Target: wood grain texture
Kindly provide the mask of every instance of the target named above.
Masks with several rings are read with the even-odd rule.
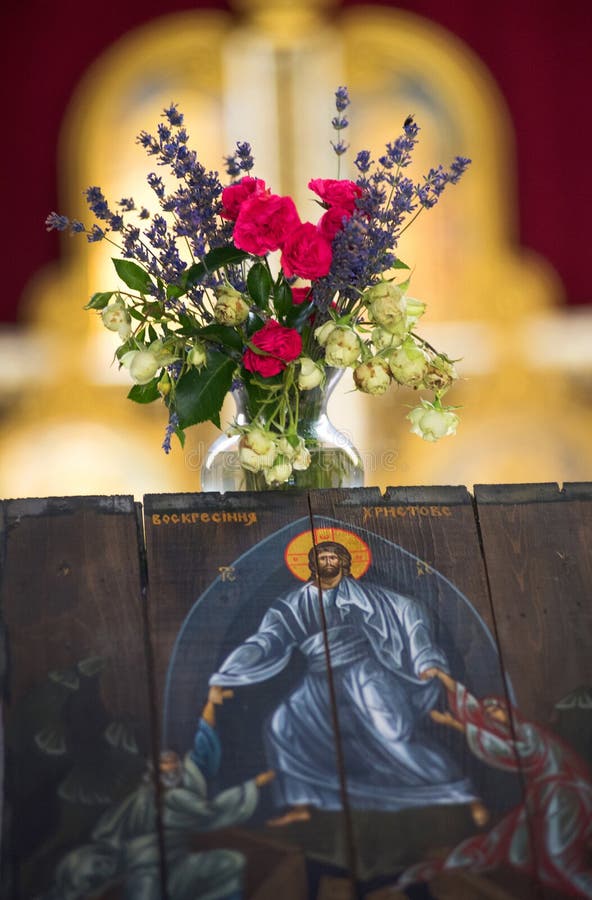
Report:
[[[592,779],[592,603],[592,484],[565,485],[562,490],[553,484],[475,486],[475,495],[500,650],[506,671],[514,686],[517,710],[513,727],[518,728],[521,719],[542,727],[552,741],[559,738],[569,750],[578,753],[588,785]],[[530,815],[532,850],[540,865],[548,851],[547,843],[554,830],[550,819],[548,828],[541,825],[541,816]],[[552,887],[547,884],[539,884],[540,895],[546,899],[574,896],[570,891]],[[573,871],[581,871],[589,867],[584,847],[580,860],[576,851],[571,851]],[[567,793],[557,807],[566,810],[571,800]],[[566,772],[557,776],[569,788],[570,775]],[[523,777],[526,785],[531,775],[524,764]],[[576,827],[581,831],[586,823],[580,822]],[[552,816],[550,808],[543,815]]]
[[[502,672],[497,650],[485,568],[481,552],[471,496],[464,487],[421,487],[389,488],[383,496],[375,489],[311,492],[311,508],[315,524],[328,525],[332,522],[350,527],[372,547],[372,565],[363,579],[378,579],[382,584],[427,604],[435,614],[432,622],[434,642],[453,651],[450,660],[456,679],[467,682],[477,695],[503,690]],[[465,804],[442,805],[400,810],[395,813],[353,813],[358,877],[369,886],[373,877],[411,865],[440,848],[450,847],[478,831]],[[476,795],[482,795],[494,821],[523,796],[516,778],[508,782],[477,766],[459,736],[443,728],[437,739],[458,762],[463,772],[472,778]],[[516,896],[535,896],[528,892]],[[342,718],[347,719],[347,711],[342,711]]]
[[[5,710],[7,743],[5,813],[11,825],[8,842],[3,843],[2,896],[28,897],[51,884],[57,864],[66,852],[85,840],[102,812],[136,783],[150,751],[150,722],[142,606],[142,549],[139,542],[138,508],[131,497],[76,497],[7,501],[4,505],[5,528],[1,602],[8,647],[7,700]]]

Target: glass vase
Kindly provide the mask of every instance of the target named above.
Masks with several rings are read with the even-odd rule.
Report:
[[[343,374],[343,369],[328,369],[325,385],[301,393],[299,402],[298,433],[304,440],[312,458],[309,467],[303,471],[294,470],[286,483],[268,485],[262,472],[253,473],[244,469],[239,461],[239,447],[240,435],[220,435],[208,449],[201,471],[201,491],[247,491],[353,487],[364,486],[364,467],[360,454],[347,435],[335,428],[328,416],[327,407],[332,394]],[[239,425],[249,424],[246,393],[240,384],[232,393],[236,408],[235,422]]]

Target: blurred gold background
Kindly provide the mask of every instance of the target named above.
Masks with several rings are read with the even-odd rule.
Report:
[[[414,271],[411,294],[428,303],[421,334],[459,362],[460,381],[446,399],[462,407],[458,435],[430,445],[409,434],[405,414],[417,399],[413,391],[392,389],[379,399],[353,392],[349,372],[343,380],[329,410],[335,424],[350,434],[365,460],[367,485],[458,484],[591,480],[592,384],[592,315],[565,307],[562,285],[548,263],[517,245],[514,143],[510,120],[499,90],[478,58],[449,32],[412,14],[373,6],[346,9],[336,27],[329,0],[298,2],[236,0],[242,18],[215,11],[176,12],[126,34],[95,62],[77,88],[64,123],[61,141],[60,212],[87,220],[81,192],[89,185],[100,185],[109,199],[131,196],[151,206],[144,180],[153,165],[134,140],[140,130],[154,131],[162,109],[174,101],[185,115],[192,146],[206,165],[218,170],[238,139],[253,143],[256,171],[278,193],[292,193],[303,217],[312,216],[307,181],[313,177],[337,177],[330,141],[335,87],[347,84],[352,100],[344,178],[354,175],[346,161],[362,148],[379,155],[385,143],[397,137],[405,117],[412,112],[421,128],[412,176],[461,154],[474,159],[467,175],[406,233],[398,251]],[[92,292],[116,287],[108,246],[64,236],[61,264],[41,272],[31,284],[26,299],[30,326],[23,336],[2,339],[7,375],[3,387],[5,415],[0,430],[0,493],[6,497],[119,493],[134,494],[200,490],[199,469],[207,446],[220,432],[208,424],[191,429],[184,451],[175,443],[169,457],[161,449],[167,413],[161,403],[141,408],[126,399],[130,378],[111,363],[118,338],[103,329],[97,316],[82,309]],[[10,401],[24,383],[33,388],[17,404]]]

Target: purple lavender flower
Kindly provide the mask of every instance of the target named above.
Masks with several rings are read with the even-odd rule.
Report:
[[[162,448],[167,455],[171,450],[171,440],[179,424],[179,420],[178,415],[174,412],[169,412],[169,421],[166,427],[164,439],[162,444]]]
[[[50,213],[45,220],[46,230],[48,231],[55,230],[60,231],[64,231],[68,229],[70,225],[70,221],[68,217],[59,214],[55,212]]]
[[[347,87],[341,86],[335,91],[335,101],[336,109],[340,112],[344,111],[350,103],[350,100]]]
[[[88,188],[85,192],[86,200],[89,208],[98,219],[108,221],[113,215],[111,211],[100,187],[94,186]]]
[[[247,142],[237,142],[236,157],[240,170],[244,172],[249,172],[253,167],[254,161],[250,144]]]

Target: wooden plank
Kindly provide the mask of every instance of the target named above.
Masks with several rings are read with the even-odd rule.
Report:
[[[529,738],[518,745],[527,793],[527,809],[537,868],[545,898],[564,896],[592,896],[592,870],[588,853],[592,826],[592,653],[592,484],[566,484],[561,491],[556,484],[475,486],[475,494],[500,645],[506,670],[515,687],[516,703],[513,725],[516,739]]]
[[[86,876],[79,853],[102,814],[136,787],[145,770],[151,739],[143,624],[141,564],[138,508],[131,497],[73,497],[6,501],[4,505],[5,527],[1,607],[8,640],[9,662],[7,677],[5,818],[1,895],[21,900],[53,889],[55,898],[68,895],[66,886]],[[97,858],[93,896],[106,896],[121,876],[114,864],[110,877],[101,879],[99,866],[109,868],[118,850],[108,859],[88,850],[86,859]],[[59,864],[63,874],[54,882]]]
[[[233,794],[227,804],[225,822],[206,814],[194,827],[197,833],[192,847],[208,857],[211,852],[234,854],[227,863],[236,876],[233,889],[241,882],[246,896],[260,900],[275,900],[280,892],[285,900],[310,897],[303,835],[266,824],[282,812],[283,800],[278,781],[254,790],[251,779],[273,766],[263,737],[266,720],[273,712],[287,686],[299,677],[299,661],[293,658],[284,670],[254,683],[224,688],[235,692],[220,705],[208,706],[209,680],[223,665],[225,659],[257,630],[265,613],[278,597],[294,587],[295,579],[284,561],[285,546],[295,534],[310,528],[307,494],[276,491],[263,493],[160,495],[145,496],[144,506],[149,583],[149,615],[156,679],[157,706],[162,722],[161,747],[185,759],[205,716],[221,745],[220,772],[206,771],[211,764],[203,755],[197,759],[207,778],[211,795],[246,784],[246,794]],[[177,866],[174,858],[167,861],[172,897]],[[340,835],[324,833],[324,842],[330,847]],[[210,889],[217,878],[215,866],[210,874]],[[165,792],[165,825],[170,794]]]
[[[463,487],[390,487],[383,497],[378,490],[312,492],[311,503],[317,538],[346,543],[355,561],[351,571],[370,604],[361,627],[370,645],[360,663],[359,685],[366,679],[375,691],[374,701],[355,695],[345,686],[355,670],[338,669],[340,648],[337,643],[331,652],[337,693],[341,738],[356,855],[358,890],[371,897],[393,886],[403,871],[429,858],[442,858],[463,840],[483,834],[523,797],[519,780],[479,763],[458,731],[432,721],[427,711],[408,714],[407,731],[399,720],[399,730],[390,731],[399,704],[419,702],[411,688],[402,690],[396,678],[415,678],[415,685],[423,683],[415,675],[426,665],[417,654],[417,670],[413,666],[413,638],[404,637],[414,628],[427,628],[434,651],[427,652],[423,660],[445,658],[449,672],[478,696],[503,693],[503,681],[472,499]],[[471,897],[495,896],[496,880],[486,875],[470,885]],[[382,766],[381,792],[375,797],[363,782]],[[400,660],[389,657],[388,640],[398,641],[402,633],[405,650]],[[387,635],[381,656],[371,630],[382,627]],[[390,629],[384,625],[384,606],[398,611]],[[366,658],[379,658],[378,672],[370,676]],[[535,897],[530,884],[521,885],[517,897]],[[390,735],[385,751],[384,740],[377,751],[375,731]],[[446,692],[442,689],[436,705],[443,712],[447,709]],[[415,761],[424,760],[421,777],[412,772]],[[490,817],[487,827],[476,823],[485,809]],[[376,714],[376,708],[382,708],[383,721]],[[376,592],[377,585],[390,594]],[[370,565],[364,572],[364,556]],[[408,793],[405,784],[415,785]]]

